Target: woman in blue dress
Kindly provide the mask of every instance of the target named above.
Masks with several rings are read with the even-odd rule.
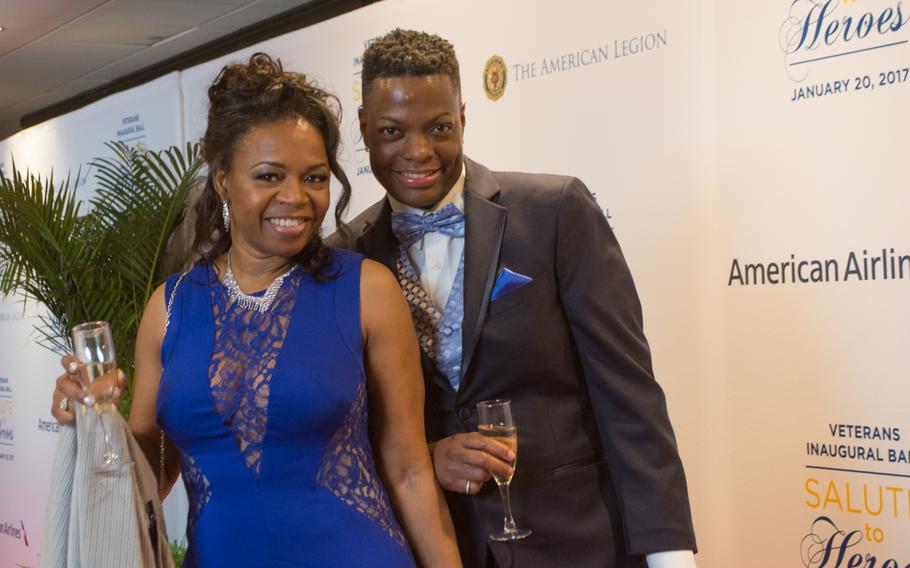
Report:
[[[210,175],[197,208],[196,252],[201,258],[188,272],[172,276],[152,294],[137,336],[135,392],[128,424],[150,462],[157,465],[164,438],[165,478],[160,480],[165,493],[182,472],[189,498],[187,567],[377,567],[460,566],[452,525],[432,468],[423,433],[423,391],[417,343],[406,304],[394,277],[381,264],[324,245],[318,231],[329,206],[329,181],[333,175],[344,187],[334,211],[337,225],[350,197],[350,186],[336,158],[340,138],[334,98],[264,54],[254,54],[247,64],[226,65],[209,90],[210,108],[203,148]],[[81,401],[78,384],[65,374],[59,381],[53,408],[61,423],[72,423],[74,413],[58,405],[63,394]]]

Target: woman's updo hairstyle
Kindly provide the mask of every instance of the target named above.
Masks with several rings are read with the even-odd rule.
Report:
[[[231,238],[222,221],[222,202],[214,187],[213,172],[219,169],[228,171],[239,140],[253,128],[288,119],[303,119],[319,131],[325,143],[331,173],[342,184],[342,191],[336,203],[334,215],[337,229],[344,231],[345,227],[341,219],[350,201],[351,186],[337,159],[340,142],[339,123],[341,116],[340,105],[337,98],[308,81],[304,74],[283,70],[281,62],[264,53],[254,53],[246,64],[230,64],[224,67],[208,90],[209,107],[207,128],[203,140],[203,156],[208,166],[206,187],[196,206],[196,233],[193,250],[204,260],[211,262],[228,251],[231,245]],[[317,277],[323,277],[331,253],[319,235],[315,236],[293,260]]]

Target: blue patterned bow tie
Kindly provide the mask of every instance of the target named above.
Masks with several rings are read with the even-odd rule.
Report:
[[[422,238],[426,233],[437,232],[450,237],[464,237],[465,231],[465,218],[461,210],[454,204],[450,204],[433,213],[422,215],[422,214],[394,212],[391,221],[392,231],[403,247],[408,248]]]

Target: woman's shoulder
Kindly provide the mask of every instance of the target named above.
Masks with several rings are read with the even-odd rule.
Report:
[[[164,284],[168,284],[174,282],[182,277],[190,276],[207,275],[208,268],[211,264],[209,261],[200,259],[185,267],[169,274],[165,279]]]
[[[379,262],[365,258],[362,263],[361,274],[361,287],[364,295],[375,300],[384,300],[401,295],[401,291],[397,279],[385,265]]]
[[[185,283],[189,283],[208,286],[214,277],[215,273],[210,262],[206,260],[198,260],[187,268],[170,274],[162,285],[165,287],[165,291],[169,294],[174,287],[181,286]]]
[[[334,275],[335,279],[344,280],[359,283],[363,291],[372,296],[377,293],[384,294],[390,287],[399,291],[397,280],[388,268],[380,262],[369,259],[363,254],[333,247],[330,262],[330,273]]]
[[[364,255],[340,248],[330,247],[330,257],[328,261],[327,273],[336,277],[340,277],[360,272],[362,264],[364,260]]]
[[[168,299],[186,282],[196,282],[200,283],[208,277],[208,272],[207,263],[199,261],[184,270],[172,273],[165,278],[155,289],[152,293],[149,299],[149,307],[157,307],[160,303],[165,307],[168,303]]]
[[[155,305],[161,303],[165,311],[169,311],[174,303],[177,296],[183,290],[190,287],[202,287],[207,289],[211,284],[214,274],[208,261],[199,261],[184,270],[172,273],[158,287],[152,295]]]
[[[331,261],[335,263],[347,265],[360,263],[365,257],[363,254],[351,251],[345,248],[333,247],[329,247],[331,254]]]

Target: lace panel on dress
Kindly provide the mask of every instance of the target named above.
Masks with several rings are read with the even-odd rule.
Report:
[[[215,410],[233,433],[246,465],[257,477],[261,471],[262,445],[268,420],[269,384],[287,334],[291,313],[296,302],[297,290],[302,276],[296,271],[286,278],[269,311],[261,313],[256,310],[246,309],[231,301],[225,288],[218,286],[211,287],[212,304],[214,321],[214,348],[209,370],[210,386],[214,399]]]
[[[187,452],[180,451],[180,469],[186,485],[189,504],[189,511],[187,527],[187,534],[191,532],[203,509],[208,502],[212,495],[210,483],[196,463],[194,459]]]
[[[394,516],[384,487],[379,479],[372,459],[367,432],[367,400],[365,382],[358,386],[352,405],[341,426],[329,441],[317,478],[319,484],[375,523],[391,538],[403,548],[408,550],[408,544]]]

